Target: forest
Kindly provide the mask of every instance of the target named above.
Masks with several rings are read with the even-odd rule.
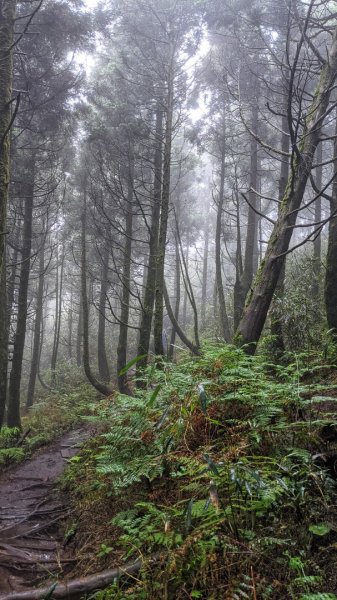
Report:
[[[48,600],[59,598],[91,600],[179,600],[199,598],[213,600],[337,600],[337,172],[337,1],[329,0],[0,0],[0,600]]]

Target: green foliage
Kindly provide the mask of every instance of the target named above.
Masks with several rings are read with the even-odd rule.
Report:
[[[20,447],[16,447],[19,438],[21,433],[19,428],[10,428],[5,426],[0,429],[0,465],[7,466],[8,464],[20,462],[24,458],[25,454],[24,450]]]
[[[327,523],[321,523],[309,526],[309,531],[315,535],[320,536],[324,536],[328,534],[331,530],[331,526]]]
[[[105,544],[101,544],[100,551],[98,554],[99,557],[101,557],[109,555],[113,550],[113,548]]]
[[[52,393],[34,404],[30,410],[28,415],[22,419],[24,429],[29,429],[30,433],[27,442],[34,448],[47,443],[63,432],[78,424],[84,416],[93,412],[96,410],[95,393],[91,386],[87,384],[83,384],[73,389],[62,393]]]
[[[145,358],[147,358],[147,354],[142,354],[144,355],[139,355],[133,359],[131,360],[120,370],[119,375],[123,375],[127,373],[132,367],[133,366],[140,361]]]
[[[56,369],[53,374],[50,369],[42,371],[43,379],[47,382],[52,383],[52,388],[56,390],[51,393],[53,395],[61,395],[69,393],[71,394],[75,389],[84,387],[87,385],[84,379],[83,370],[82,368],[71,362],[66,360],[59,360]],[[43,389],[40,392],[42,398],[50,396],[50,391],[45,393]]]
[[[103,445],[96,457],[98,473],[111,476],[115,490],[129,486],[144,479],[151,481],[165,472],[165,436],[156,435],[156,425],[153,417],[157,417],[157,411],[151,411],[147,398],[136,398],[120,395],[116,400],[114,407],[115,415],[114,424],[110,431],[102,436]]]
[[[21,433],[19,428],[13,427],[9,427],[3,426],[0,430],[0,448],[8,448],[12,446],[17,442],[17,440]]]
[[[287,262],[286,285],[286,292],[281,299],[276,300],[279,304],[279,311],[281,316],[283,333],[287,350],[293,351],[316,349],[320,347],[322,340],[322,331],[325,320],[325,313],[322,294],[314,295],[313,259],[306,250],[290,256],[290,260]],[[319,280],[319,285],[322,290],[323,282]]]
[[[14,447],[12,448],[8,448],[0,449],[0,464],[2,465],[6,465],[6,464],[19,462],[24,459],[25,455],[25,452],[23,448],[20,448]]]
[[[34,404],[27,415],[22,418],[23,431],[29,434],[24,434],[17,428],[2,427],[0,431],[0,464],[7,465],[19,462],[24,459],[34,450],[49,443],[64,432],[78,425],[85,416],[96,411],[97,405],[93,388],[88,385],[83,385],[63,393],[52,393]],[[22,434],[22,445],[16,447]]]
[[[329,368],[313,354],[294,355],[285,367],[270,365],[263,356],[248,357],[234,347],[205,347],[203,356],[197,359],[188,357],[178,365],[164,363],[158,372],[150,365],[145,372],[147,389],[136,393],[135,397],[117,395],[113,403],[101,403],[96,419],[104,419],[110,428],[98,438],[87,459],[92,488],[115,498],[115,504],[120,507],[119,499],[127,500],[128,509],[113,514],[109,526],[114,527],[119,536],[117,548],[126,558],[149,555],[159,550],[163,553],[162,578],[145,570],[129,596],[134,598],[183,597],[178,591],[181,587],[192,597],[206,597],[210,578],[220,593],[213,597],[251,598],[254,593],[263,600],[268,598],[317,596],[317,589],[326,586],[322,568],[313,562],[312,549],[317,541],[322,543],[336,533],[329,507],[336,502],[335,485],[328,473],[314,462],[313,455],[323,449],[319,437],[321,425],[331,424],[335,399],[331,386],[319,384],[319,377]],[[109,539],[103,541],[108,551],[100,550],[101,557],[117,547]],[[275,562],[270,574],[270,560]],[[228,596],[220,595],[223,588]]]

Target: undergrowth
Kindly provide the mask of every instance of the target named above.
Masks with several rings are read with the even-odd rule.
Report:
[[[80,572],[123,564],[124,560],[161,554],[161,559],[145,568],[136,580],[115,585],[95,596],[100,600],[124,598],[137,599],[167,598],[256,599],[336,600],[337,578],[334,567],[337,552],[336,483],[337,452],[334,448],[334,435],[337,440],[336,404],[337,400],[336,369],[306,354],[295,356],[284,368],[269,364],[263,357],[248,357],[234,347],[207,347],[201,358],[186,358],[177,365],[165,363],[159,371],[150,366],[144,376],[146,389],[135,393],[134,397],[119,395],[100,404],[99,413],[88,420],[105,420],[107,431],[88,444],[82,455],[75,460],[63,479],[77,513],[77,531],[73,543],[78,547]]]
[[[61,392],[50,393],[35,403],[26,415],[22,419],[22,429],[5,427],[0,428],[0,466],[8,466],[23,460],[34,450],[49,443],[64,432],[76,427],[83,417],[95,411],[97,404],[94,389],[89,385],[82,385],[74,389]]]

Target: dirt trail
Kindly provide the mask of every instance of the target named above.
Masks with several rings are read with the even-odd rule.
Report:
[[[63,547],[63,540],[59,539],[60,520],[66,516],[67,510],[55,485],[55,481],[64,471],[67,459],[75,455],[80,444],[91,436],[89,429],[81,429],[66,434],[46,450],[40,452],[36,457],[12,470],[0,480],[0,596],[6,592],[23,590],[36,585],[42,579],[48,579],[49,576],[66,572],[74,561]]]

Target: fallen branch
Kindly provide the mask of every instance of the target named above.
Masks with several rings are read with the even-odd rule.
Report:
[[[116,580],[131,575],[140,571],[143,566],[145,561],[141,558],[124,566],[106,570],[96,574],[74,579],[66,583],[54,585],[50,585],[42,588],[29,590],[25,592],[13,592],[0,596],[0,600],[41,600],[46,597],[48,593],[52,590],[52,597],[56,599],[59,598],[70,598],[81,594],[85,594],[106,588]],[[158,561],[162,555],[158,553],[150,557],[147,563],[153,563]]]
[[[31,428],[30,427],[27,431],[22,434],[17,443],[17,447],[21,447],[23,443],[30,433],[31,432]]]

